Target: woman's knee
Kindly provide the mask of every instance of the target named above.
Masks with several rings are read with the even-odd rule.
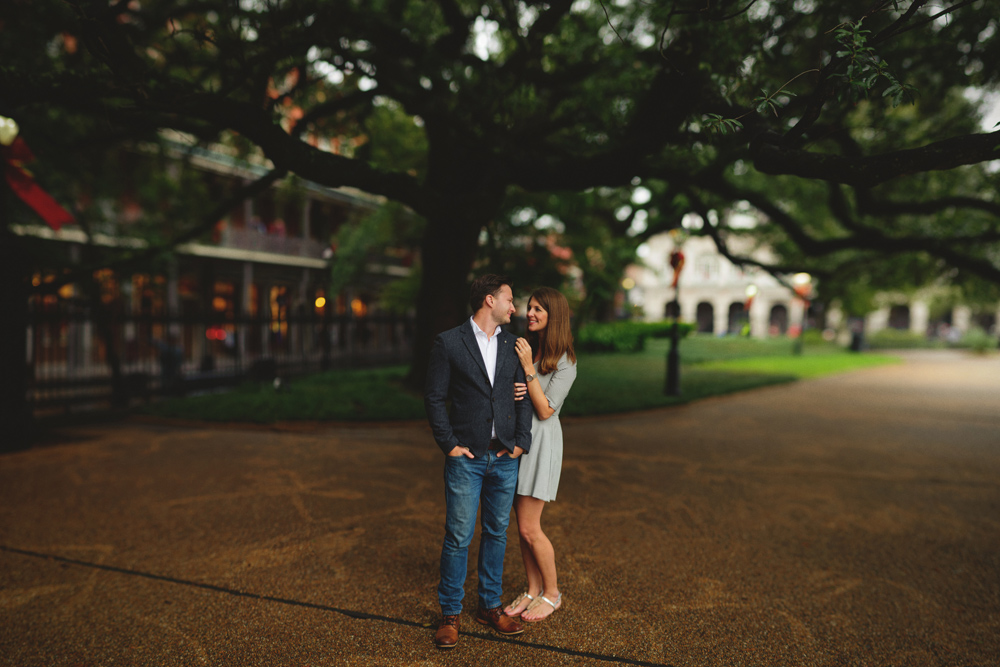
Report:
[[[519,524],[518,529],[520,539],[531,547],[546,537],[539,524],[529,525]]]

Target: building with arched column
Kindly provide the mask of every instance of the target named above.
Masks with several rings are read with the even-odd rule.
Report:
[[[740,333],[748,324],[752,336],[782,335],[792,329],[797,331],[802,321],[803,301],[765,271],[750,269],[744,270],[730,262],[719,253],[713,241],[705,237],[692,237],[684,243],[685,264],[681,274],[679,289],[680,316],[682,320],[694,322],[699,333],[719,335]],[[662,319],[670,313],[678,293],[670,286],[673,272],[669,265],[669,256],[675,245],[670,235],[662,234],[648,240],[644,267],[634,266],[628,272],[637,285],[628,294],[629,303],[642,306],[646,319],[652,321]],[[747,308],[747,288],[752,285],[756,288],[756,294]]]
[[[681,319],[695,323],[697,333],[720,335],[739,333],[748,325],[750,336],[797,335],[802,325],[805,302],[764,270],[739,268],[720,254],[713,240],[707,237],[691,237],[683,243],[685,264],[680,276],[679,293],[671,286],[673,271],[669,264],[670,253],[676,248],[673,239],[668,233],[651,237],[643,249],[643,265],[634,265],[626,272],[636,285],[627,294],[628,303],[641,307],[647,322],[674,316],[675,299],[679,300]],[[884,293],[876,297],[877,308],[864,318],[864,328],[868,335],[888,328],[923,335],[939,335],[939,328],[945,328],[954,336],[960,336],[975,326],[993,334],[1000,333],[1000,305],[993,311],[974,313],[968,306],[958,305],[933,318],[931,308],[936,292],[932,287],[912,294]],[[843,335],[848,335],[846,316],[835,307],[826,308],[820,315],[817,307],[811,306],[807,327],[823,326]],[[750,253],[764,263],[771,260],[767,252],[760,250]],[[747,310],[747,289],[750,285],[756,288],[756,293]],[[744,254],[750,248],[739,248],[739,239],[731,242],[734,252]]]

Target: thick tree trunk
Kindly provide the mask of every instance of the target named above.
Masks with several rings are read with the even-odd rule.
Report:
[[[0,451],[12,451],[27,447],[33,422],[27,399],[28,374],[26,360],[28,315],[28,291],[29,267],[25,259],[25,253],[19,250],[20,239],[8,229],[9,218],[8,209],[12,194],[5,183],[0,183],[0,314],[0,411]]]
[[[469,316],[469,275],[474,263],[481,224],[449,217],[429,218],[421,249],[423,277],[418,297],[415,335],[412,361],[407,383],[413,389],[422,390],[426,377],[429,355],[436,334],[457,325]]]

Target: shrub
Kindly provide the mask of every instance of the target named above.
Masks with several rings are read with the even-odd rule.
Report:
[[[645,327],[648,332],[649,337],[656,338],[668,338],[672,335],[673,325],[673,320],[664,320],[656,322],[652,322],[634,323],[640,326]],[[681,321],[679,324],[679,335],[682,339],[694,331],[695,325],[691,323]]]
[[[966,332],[962,339],[956,346],[966,348],[980,354],[985,354],[987,351],[997,347],[997,339],[990,335],[980,327],[973,327]]]
[[[808,328],[802,335],[804,345],[825,345],[831,343],[824,336],[824,331],[816,328]]]
[[[896,329],[885,329],[867,336],[866,341],[870,349],[910,349],[931,348],[940,346],[935,342],[930,340],[924,335]]]
[[[673,325],[672,321],[664,321],[651,323],[627,321],[608,323],[589,323],[583,326],[577,335],[576,346],[579,350],[595,352],[637,352],[644,349],[646,337],[664,338],[670,336]],[[680,336],[686,336],[693,328],[693,324],[681,322],[679,326]]]

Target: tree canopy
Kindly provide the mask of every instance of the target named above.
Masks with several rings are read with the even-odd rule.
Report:
[[[729,230],[708,212],[738,206],[751,209],[785,260],[770,270],[797,270],[807,263],[833,277],[842,267],[891,255],[911,255],[978,280],[999,282],[996,174],[985,166],[1000,157],[1000,132],[980,132],[974,107],[960,91],[996,89],[1000,72],[996,0],[819,2],[814,0],[490,0],[10,0],[0,11],[0,91],[27,134],[60,135],[64,111],[111,141],[170,127],[207,141],[235,135],[262,151],[275,167],[327,186],[352,186],[406,205],[426,219],[414,375],[419,380],[432,336],[464,316],[467,276],[477,256],[481,230],[499,215],[512,188],[529,193],[579,192],[651,182],[665,211],[698,211],[723,249]]]

